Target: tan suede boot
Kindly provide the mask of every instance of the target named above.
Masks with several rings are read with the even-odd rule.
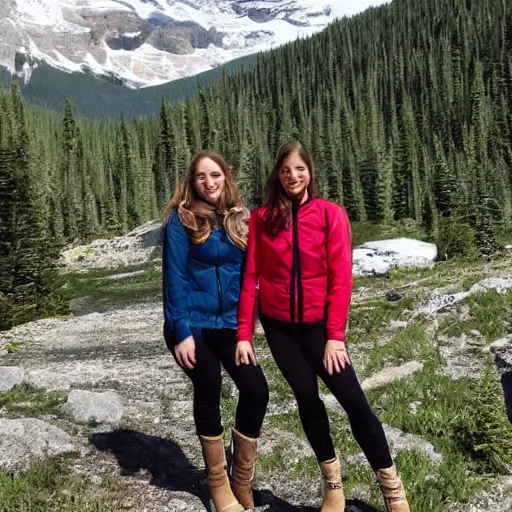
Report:
[[[324,477],[325,486],[323,504],[322,502],[321,512],[343,512],[345,509],[345,498],[342,484],[340,463],[338,458],[332,459],[334,460],[319,463]]]
[[[233,450],[233,457],[231,474],[232,478],[232,487],[234,495],[245,509],[250,509],[254,508],[254,504],[252,486],[254,475],[257,447],[257,439],[245,436],[233,428],[232,430]]]
[[[231,489],[227,472],[227,466],[224,449],[223,438],[223,434],[213,437],[199,436],[202,447],[203,455],[207,470],[207,481],[211,496],[216,512],[243,512],[243,508],[236,499]]]
[[[410,510],[403,485],[395,467],[394,463],[391,468],[379,469],[376,473],[376,477],[382,493],[386,512],[410,512]]]

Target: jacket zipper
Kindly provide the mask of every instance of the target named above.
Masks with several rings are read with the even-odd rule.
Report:
[[[299,205],[292,203],[292,245],[293,249],[292,260],[292,267],[290,289],[290,314],[291,322],[294,323],[297,314],[297,319],[299,323],[303,323],[303,299],[301,282],[300,277],[300,260],[298,226],[298,211]]]
[[[217,283],[219,298],[219,307],[217,316],[221,316],[222,315],[223,307],[223,303],[222,288],[219,273],[219,269],[218,265],[215,265],[215,270]]]

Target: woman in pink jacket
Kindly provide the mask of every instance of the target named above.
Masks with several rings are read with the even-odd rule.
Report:
[[[256,363],[252,342],[257,299],[259,303],[259,315],[270,349],[278,367],[289,384],[297,401],[300,418],[306,435],[316,455],[326,483],[321,512],[339,512],[344,510],[345,500],[342,486],[340,464],[334,450],[327,413],[319,394],[317,376],[322,379],[347,413],[353,433],[375,473],[382,492],[387,512],[410,512],[404,489],[393,462],[382,425],[369,405],[352,366],[345,345],[345,331],[353,282],[350,226],[345,211],[337,205],[314,196],[314,166],[310,156],[298,142],[289,142],[282,147],[266,185],[264,206],[251,214],[247,258],[239,306],[237,364]]]

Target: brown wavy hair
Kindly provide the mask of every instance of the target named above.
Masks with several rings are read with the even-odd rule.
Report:
[[[196,154],[190,166],[186,180],[177,186],[173,196],[165,207],[162,222],[166,224],[172,210],[176,208],[181,222],[190,234],[191,241],[196,244],[202,244],[208,239],[213,229],[219,225],[218,216],[222,217],[222,223],[228,235],[235,244],[242,249],[247,248],[248,226],[250,213],[241,200],[238,190],[234,181],[231,168],[220,154],[212,151],[202,151]],[[208,158],[215,162],[221,169],[225,177],[224,187],[217,205],[211,205],[201,200],[194,185],[195,173],[199,163],[203,158]]]
[[[283,163],[293,152],[297,151],[300,157],[306,165],[310,174],[310,181],[307,187],[308,197],[310,198],[314,197],[315,191],[315,171],[312,157],[302,144],[296,141],[291,141],[282,145],[279,150],[272,170],[265,185],[264,192],[264,206],[266,209],[264,217],[266,222],[267,229],[270,235],[274,236],[288,227],[291,219],[291,208],[292,202],[283,188],[280,181],[279,176]]]

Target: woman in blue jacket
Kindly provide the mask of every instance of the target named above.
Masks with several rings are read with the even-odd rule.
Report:
[[[178,363],[192,381],[194,389],[194,419],[208,473],[207,479],[213,503],[217,512],[234,512],[254,507],[252,489],[257,440],[268,402],[268,388],[267,383],[253,351],[236,361],[236,328],[242,264],[247,245],[249,213],[241,201],[229,167],[220,154],[204,151],[194,157],[186,181],[179,186],[164,212],[163,264],[164,334],[167,345]],[[240,391],[232,437],[233,459],[231,488],[226,470],[220,408],[221,382],[221,363]]]

